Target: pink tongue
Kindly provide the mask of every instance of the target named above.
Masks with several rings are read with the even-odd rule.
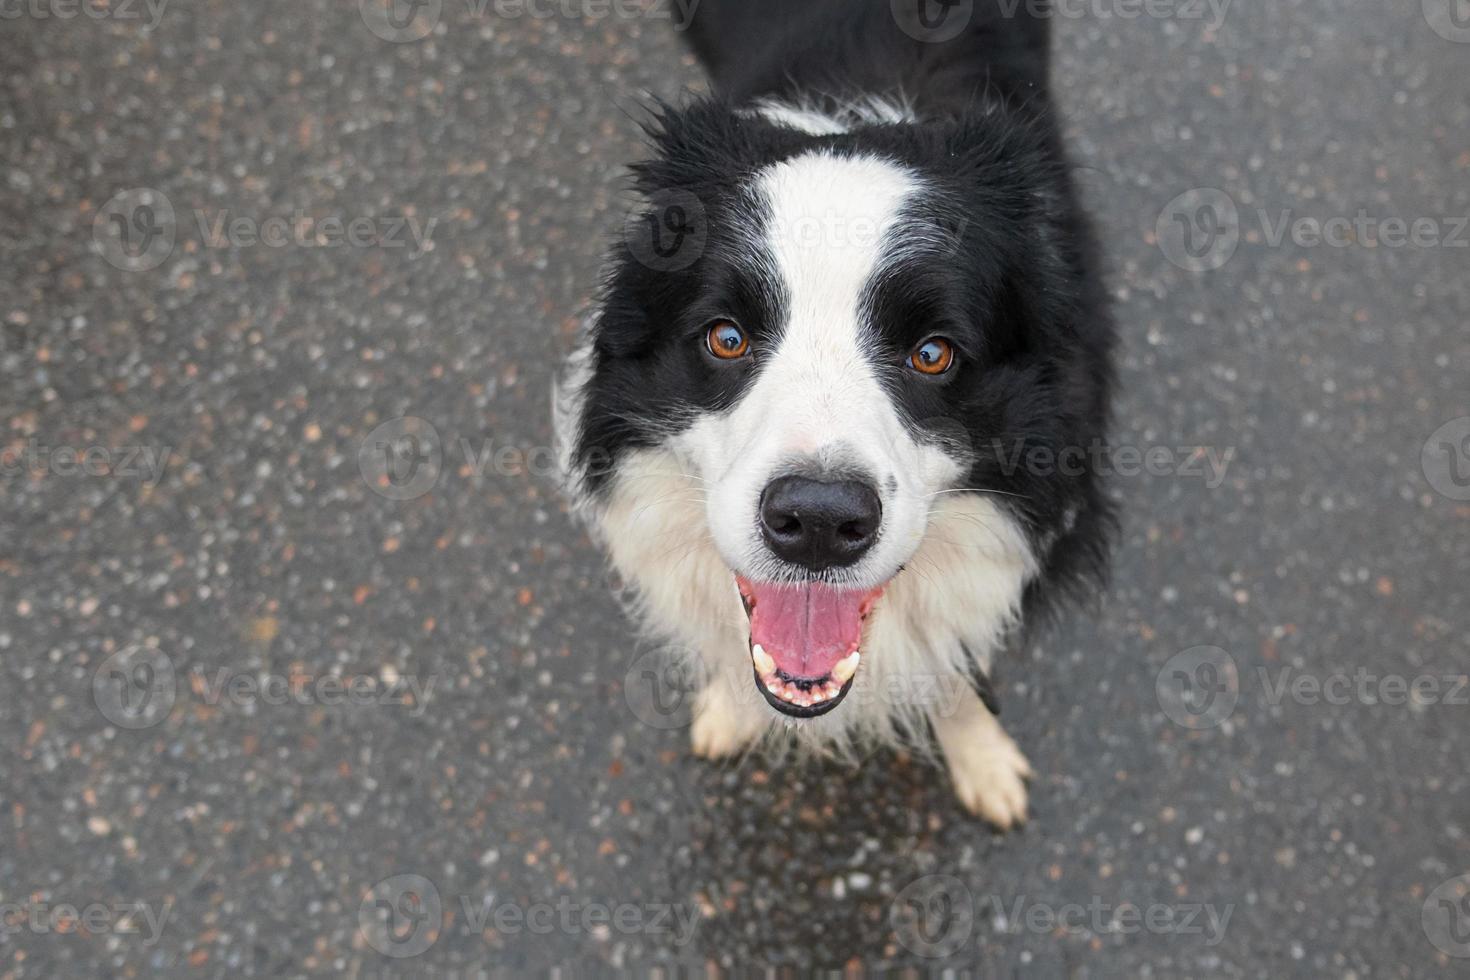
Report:
[[[755,604],[751,616],[751,642],[760,646],[790,678],[820,680],[830,674],[835,664],[860,647],[864,607],[871,594],[863,591],[839,590],[823,584],[783,585],[743,583],[746,594]]]

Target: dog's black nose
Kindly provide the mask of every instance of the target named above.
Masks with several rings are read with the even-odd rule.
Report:
[[[881,523],[882,510],[881,501],[875,490],[866,484],[854,481],[822,482],[798,476],[778,478],[768,485],[762,495],[760,506],[760,520],[763,537],[771,551],[782,559],[815,571],[852,564],[859,560],[875,542]]]

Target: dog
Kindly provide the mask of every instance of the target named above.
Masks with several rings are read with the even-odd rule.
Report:
[[[624,580],[633,583],[644,624],[686,655],[698,682],[691,732],[694,753],[712,760],[785,745],[858,761],[885,744],[938,748],[961,804],[1002,831],[1025,821],[1031,765],[1001,725],[989,675],[996,655],[1015,647],[1066,598],[1095,593],[1104,576],[1114,514],[1095,460],[1106,439],[1115,333],[1091,225],[1078,201],[1048,87],[1049,14],[1044,4],[981,0],[702,0],[683,31],[711,78],[713,95],[650,107],[651,158],[633,167],[638,202],[612,252],[603,289],[556,386],[555,425],[563,476],[572,501]]]

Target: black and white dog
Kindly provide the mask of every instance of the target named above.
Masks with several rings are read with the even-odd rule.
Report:
[[[1048,90],[1048,15],[1041,4],[981,0],[701,0],[687,32],[713,79],[716,96],[656,112],[652,159],[634,167],[641,203],[614,253],[601,303],[557,390],[557,430],[571,495],[624,577],[636,583],[646,623],[690,654],[702,680],[692,732],[694,752],[712,758],[739,754],[772,736],[850,759],[882,743],[938,744],[963,804],[1003,829],[1025,819],[1030,765],[996,719],[986,676],[995,653],[1020,640],[1022,624],[1102,574],[1111,515],[1093,463],[1060,467],[1039,460],[1093,460],[1106,432],[1114,333],[1087,223],[1075,196]]]

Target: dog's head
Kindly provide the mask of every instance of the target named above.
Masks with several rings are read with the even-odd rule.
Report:
[[[653,132],[657,156],[635,170],[644,204],[630,218],[572,387],[571,420],[563,426],[578,494],[594,504],[616,490],[628,459],[650,450],[674,460],[685,484],[623,488],[648,513],[698,502],[699,526],[646,525],[675,555],[681,542],[711,541],[749,617],[749,651],[757,685],[773,707],[797,718],[825,713],[841,702],[861,661],[865,621],[892,582],[934,534],[994,534],[996,529],[937,526],[932,517],[950,494],[989,493],[1043,560],[1093,496],[1090,481],[1016,464],[1030,447],[1079,443],[1098,432],[1103,412],[1107,328],[1083,322],[1100,305],[1085,267],[1086,238],[1044,125],[986,118],[928,125],[868,125],[838,132],[707,103],[663,114]]]

